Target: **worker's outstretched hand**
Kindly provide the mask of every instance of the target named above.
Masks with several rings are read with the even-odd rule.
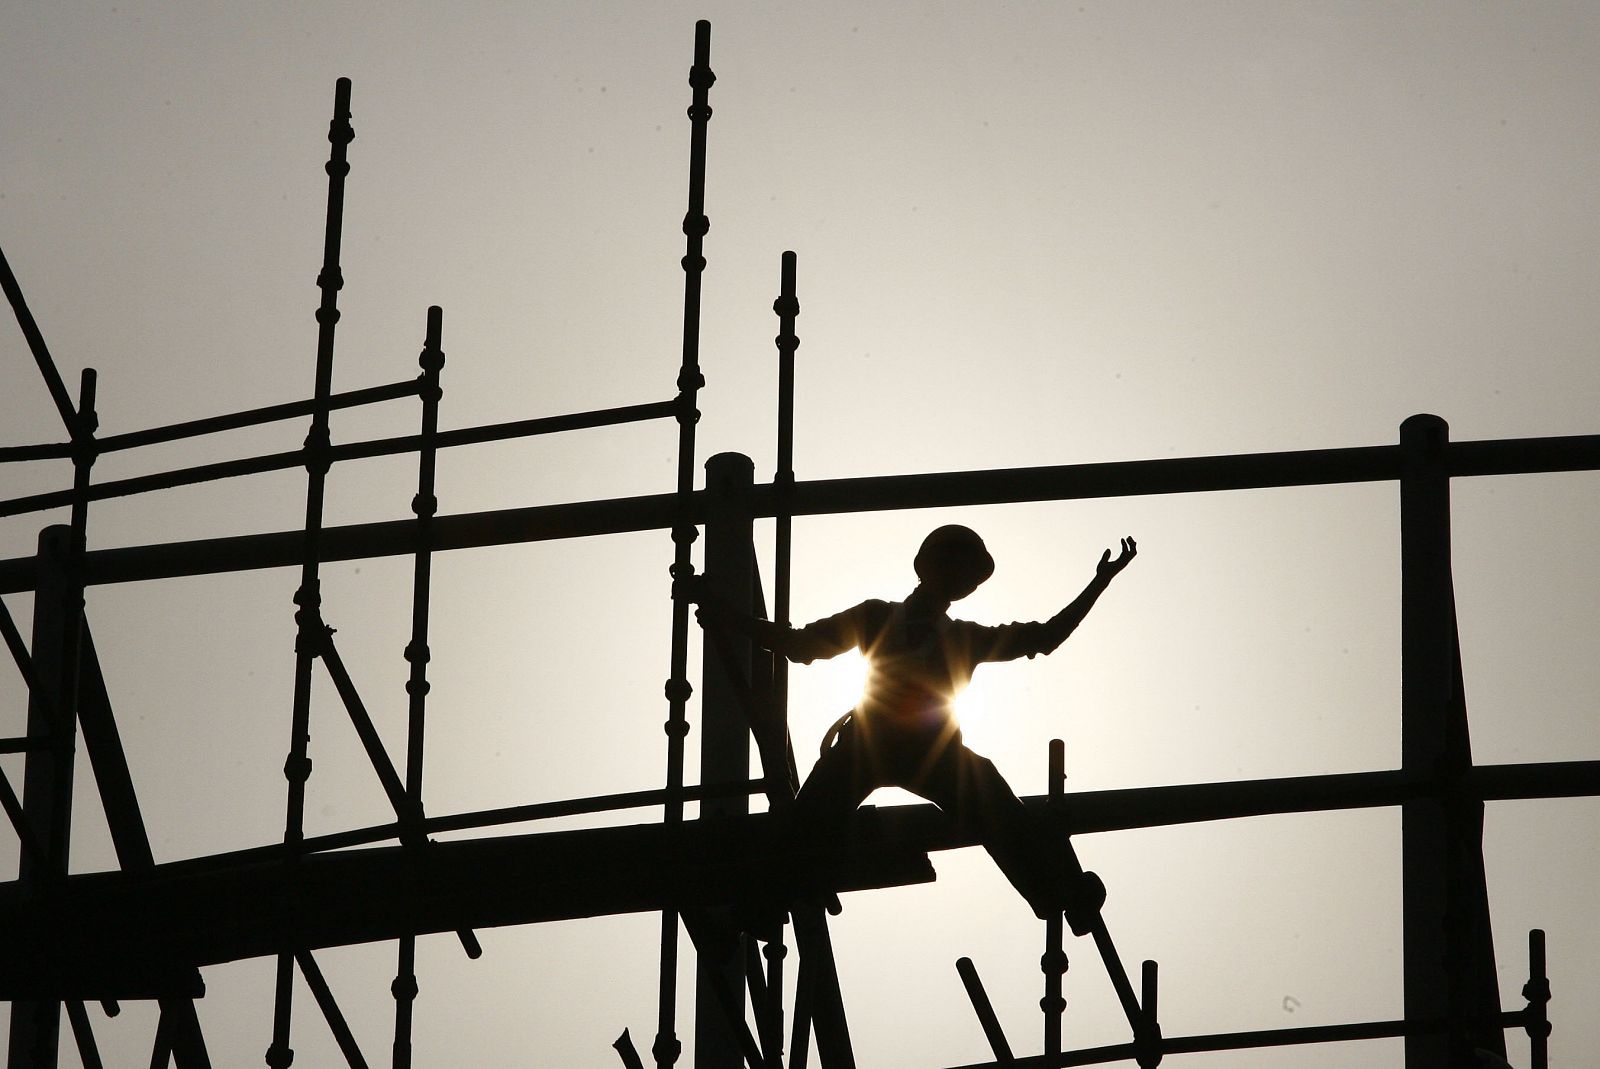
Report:
[[[1111,552],[1108,548],[1103,554],[1097,566],[1097,576],[1108,581],[1113,578],[1125,568],[1137,554],[1137,547],[1134,539],[1130,536],[1120,539],[1120,554],[1114,561],[1111,557]]]

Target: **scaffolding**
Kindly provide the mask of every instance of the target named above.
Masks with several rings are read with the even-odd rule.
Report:
[[[681,361],[671,399],[441,432],[443,312],[428,308],[416,378],[336,394],[331,389],[351,114],[349,80],[336,84],[314,380],[310,399],[116,435],[98,434],[94,370],[85,370],[73,401],[3,255],[0,281],[66,430],[66,441],[0,448],[0,463],[70,458],[72,488],[0,501],[0,517],[70,509],[69,523],[44,527],[34,557],[0,561],[0,593],[34,593],[31,643],[0,601],[0,630],[29,691],[26,734],[0,741],[0,752],[26,754],[21,797],[0,770],[0,801],[20,844],[19,879],[0,888],[8,940],[0,955],[0,997],[11,1001],[9,1069],[56,1066],[63,1007],[83,1065],[101,1066],[86,1003],[150,998],[161,1008],[151,1064],[211,1065],[196,1010],[203,966],[248,957],[277,961],[269,1067],[293,1064],[290,1024],[296,972],[304,979],[350,1066],[368,1065],[314,956],[324,947],[395,941],[393,1067],[411,1066],[417,935],[454,931],[469,958],[481,953],[474,928],[621,913],[660,912],[659,1013],[649,1054],[660,1069],[679,1061],[677,986],[680,931],[689,933],[696,955],[695,1064],[706,1069],[804,1069],[813,1052],[825,1069],[855,1065],[827,924],[832,894],[933,880],[928,853],[974,843],[931,805],[861,811],[838,843],[799,854],[771,832],[799,786],[788,728],[785,662],[748,643],[709,633],[702,674],[700,784],[685,782],[693,548],[703,530],[705,574],[725,598],[767,616],[752,534],[757,518],[776,521],[771,620],[789,623],[792,518],[902,509],[1371,482],[1398,484],[1401,515],[1402,762],[1398,770],[1066,794],[1062,743],[1050,744],[1048,795],[1027,800],[1071,845],[1068,835],[1272,814],[1399,806],[1402,816],[1404,1014],[1390,1021],[1169,1037],[1159,1027],[1157,962],[1143,960],[1136,990],[1101,916],[1089,932],[1127,1021],[1128,1041],[1090,1049],[1063,1049],[1065,934],[1060,915],[1044,923],[1042,1054],[1014,1054],[970,958],[955,963],[994,1058],[966,1069],[1158,1063],[1173,1054],[1404,1036],[1407,1069],[1442,1069],[1507,1059],[1506,1029],[1527,1033],[1530,1066],[1545,1067],[1549,992],[1542,931],[1530,932],[1523,1008],[1500,1006],[1481,845],[1486,801],[1600,795],[1600,761],[1478,766],[1471,757],[1450,563],[1450,483],[1461,477],[1600,469],[1600,436],[1452,442],[1443,419],[1422,415],[1404,421],[1397,442],[1370,447],[797,482],[793,467],[796,256],[782,254],[779,287],[777,465],[771,482],[757,484],[748,457],[713,456],[697,488],[695,447],[705,215],[705,148],[711,109],[710,25],[697,23],[692,66]],[[477,547],[665,529],[674,548],[664,787],[442,816],[426,811],[423,788],[432,555]],[[287,566],[300,568],[284,836],[279,843],[156,865],[83,605],[86,586]],[[435,459],[442,448],[652,420],[677,424],[676,486],[667,494],[438,516]],[[387,752],[322,614],[321,564],[386,556],[413,558],[405,755],[398,763]],[[294,467],[306,470],[305,523],[293,531],[116,549],[87,548],[91,502]],[[308,837],[303,824],[312,690],[319,661],[348,715],[395,816],[382,825]],[[301,449],[96,483],[93,465],[106,453],[309,416]],[[418,458],[412,520],[334,526],[324,524],[325,477],[334,463],[401,453]],[[77,731],[81,732],[121,871],[72,875],[67,864]],[[421,406],[418,434],[332,445],[332,412],[411,398]],[[660,805],[661,823],[436,842],[432,835]],[[805,866],[810,894],[799,898],[774,873]],[[626,1029],[614,1046],[624,1066],[643,1068]],[[798,962],[787,994],[785,930],[792,924]],[[749,812],[758,793],[770,812]]]

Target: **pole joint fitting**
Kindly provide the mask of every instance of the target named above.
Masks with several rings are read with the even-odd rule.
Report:
[[[660,1033],[656,1038],[652,1046],[651,1051],[659,1069],[664,1069],[675,1064],[681,1053],[681,1044],[672,1033]]]
[[[308,780],[312,770],[313,762],[308,756],[291,754],[285,761],[284,770],[285,777],[290,783],[303,784]]]

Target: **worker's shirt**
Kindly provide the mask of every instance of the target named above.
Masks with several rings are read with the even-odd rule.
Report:
[[[807,663],[858,648],[871,663],[865,691],[856,713],[909,729],[941,727],[954,719],[952,700],[966,686],[978,664],[1050,652],[1061,642],[1044,623],[1016,623],[991,627],[949,617],[945,612],[873,599],[793,631],[785,653],[790,660]]]

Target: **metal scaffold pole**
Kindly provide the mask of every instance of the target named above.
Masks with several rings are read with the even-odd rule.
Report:
[[[1471,771],[1470,741],[1462,683],[1451,565],[1450,481],[1444,461],[1449,437],[1447,423],[1435,415],[1416,415],[1401,424],[1401,566],[1402,770],[1429,788],[1402,804],[1403,949],[1405,1017],[1409,1020],[1444,1020],[1444,1031],[1406,1036],[1406,1069],[1448,1069],[1480,1049],[1505,1057],[1482,853],[1482,800],[1467,797],[1466,781]]]
[[[693,690],[687,678],[689,606],[682,589],[693,576],[692,546],[697,534],[692,512],[695,475],[695,434],[697,394],[705,382],[699,364],[701,285],[705,264],[702,244],[710,224],[704,212],[706,131],[711,114],[707,95],[716,78],[709,65],[710,23],[702,20],[696,23],[694,58],[688,79],[693,91],[690,109],[691,135],[688,206],[683,225],[687,248],[682,261],[685,278],[682,357],[678,379],[677,419],[679,430],[675,521],[673,526],[674,558],[671,570],[673,593],[669,678],[665,688],[670,710],[665,729],[668,750],[665,819],[669,830],[683,822],[684,750],[689,727],[685,708]],[[658,1069],[670,1069],[682,1051],[676,1032],[676,1001],[679,925],[678,911],[670,908],[662,911],[657,1034],[651,1050]]]
[[[35,598],[33,655],[28,708],[28,737],[46,743],[28,751],[24,771],[23,814],[43,854],[20,857],[18,881],[48,903],[66,891],[69,860],[84,601],[83,571],[90,478],[96,455],[96,372],[86,368],[81,375],[79,403],[68,417],[74,472],[70,525],[45,528],[39,537],[37,557],[41,582]],[[50,998],[13,1005],[9,1031],[8,1064],[11,1069],[51,1069],[58,1063],[61,1002]],[[53,371],[53,365],[42,359],[40,367]]]
[[[325,482],[329,467],[329,407],[339,291],[344,284],[340,266],[345,180],[349,170],[347,150],[354,137],[350,111],[351,83],[346,77],[336,82],[334,113],[329,127],[330,157],[326,167],[328,186],[323,265],[317,281],[322,296],[316,315],[318,331],[312,423],[304,447],[308,483],[301,555],[301,580],[295,596],[297,630],[290,752],[283,769],[289,789],[284,841],[293,860],[305,835],[303,825],[306,785],[312,766],[308,755],[311,690],[314,665],[321,642],[320,584],[319,573]],[[295,1057],[290,1042],[295,955],[291,950],[278,953],[272,1038],[265,1060],[270,1069],[287,1069]]]
[[[1063,993],[1063,981],[1070,964],[1064,947],[1064,916],[1059,912],[1052,912],[1046,921],[1045,947],[1040,959],[1040,967],[1044,977],[1044,992],[1039,1004],[1043,1015],[1044,1051],[1047,1058],[1062,1053],[1062,1020],[1066,1005]],[[1065,780],[1065,749],[1063,739],[1054,739],[1049,743],[1047,797],[1049,807],[1055,811],[1061,810]]]
[[[73,769],[72,726],[61,690],[67,648],[66,619],[74,595],[70,572],[71,528],[53,525],[41,531],[38,542],[38,579],[34,597],[31,654],[32,673],[27,714],[27,738],[46,742],[44,746],[27,750],[21,806],[29,836],[22,841],[37,844],[37,850],[22,850],[17,885],[39,899],[49,899],[51,884],[65,882]],[[8,1045],[8,1069],[48,1069],[55,1065],[59,1031],[59,1001],[40,998],[12,1003]]]
[[[420,354],[421,444],[418,454],[418,489],[411,505],[416,518],[417,544],[413,570],[412,635],[403,655],[410,668],[405,688],[408,696],[408,713],[405,790],[407,810],[398,823],[412,822],[409,835],[419,840],[424,837],[422,795],[426,700],[430,688],[426,670],[431,656],[428,641],[432,520],[437,511],[435,484],[439,403],[442,395],[440,380],[445,357],[442,347],[442,309],[435,305],[428,309],[425,344]],[[399,940],[397,970],[390,990],[396,1006],[392,1062],[394,1069],[409,1069],[412,1062],[412,1029],[414,1004],[419,990],[415,970],[416,936],[407,934]]]
[[[775,339],[779,360],[776,469],[773,482],[775,494],[775,531],[773,619],[780,627],[791,624],[792,542],[792,516],[789,499],[795,480],[793,461],[795,352],[800,347],[794,324],[800,310],[797,294],[797,255],[787,250],[781,257],[780,294],[773,304],[779,320],[779,332]],[[778,657],[774,659],[772,683],[771,747],[788,749],[788,674],[786,658]],[[786,754],[792,779],[794,775],[792,754]]]
[[[738,1069],[743,1062],[737,1025],[723,1005],[732,1001],[726,993],[741,991],[745,983],[745,934],[737,930],[730,908],[711,910],[695,939],[696,976],[694,1069]],[[721,648],[713,641],[705,642],[701,688],[700,763],[702,781],[727,781],[749,777],[751,725],[743,704],[749,693],[753,656],[749,640],[734,640]],[[706,583],[730,603],[748,612],[755,599],[755,571],[747,493],[753,479],[753,462],[741,454],[719,453],[706,461],[706,485],[713,505],[706,522],[704,555]],[[748,795],[700,802],[700,816],[725,822],[749,814]]]

